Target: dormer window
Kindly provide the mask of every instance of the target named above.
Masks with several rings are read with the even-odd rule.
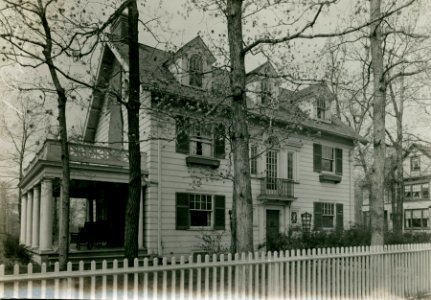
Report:
[[[261,81],[261,104],[264,105],[270,103],[271,94],[270,83],[268,78],[266,78]]]
[[[191,86],[202,87],[203,71],[203,64],[202,57],[199,55],[195,54],[191,56],[189,64],[189,73],[190,79],[189,83]]]
[[[317,119],[325,120],[326,118],[326,103],[325,99],[319,98],[318,98],[316,102],[316,115]]]
[[[410,161],[411,171],[420,171],[420,157],[418,156],[414,156],[410,158]]]

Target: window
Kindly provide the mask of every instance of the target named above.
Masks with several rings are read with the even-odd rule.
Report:
[[[176,124],[176,152],[190,155],[199,156],[221,158],[225,158],[225,130],[223,125],[219,124],[205,124],[197,121],[193,125],[188,119],[181,117],[177,117]]]
[[[191,56],[189,64],[189,73],[190,79],[189,83],[191,86],[202,87],[203,69],[203,65],[201,56],[195,54]]]
[[[326,103],[325,99],[319,98],[316,102],[316,115],[317,119],[321,119],[323,120],[325,119],[326,109]]]
[[[420,229],[429,228],[429,210],[427,209],[407,209],[409,210],[405,210],[405,228],[408,229]]]
[[[420,171],[420,157],[418,156],[413,156],[415,157],[411,157],[410,160],[411,171]]]
[[[322,146],[322,156],[321,169],[322,171],[333,172],[334,170],[334,149],[326,146]]]
[[[293,179],[293,152],[288,152],[287,155],[287,178],[289,179]]]
[[[266,161],[266,188],[269,190],[277,190],[277,155],[277,151],[273,150],[269,150],[268,152],[267,150]]]
[[[257,150],[257,146],[255,145],[251,145],[250,150],[250,171],[251,175],[257,175],[257,154],[258,156]]]
[[[342,149],[329,147],[328,146],[324,146],[320,144],[313,144],[313,166],[314,172],[322,173],[322,171],[331,173],[335,173],[337,175],[342,175],[343,165],[342,163],[343,157]]]
[[[405,185],[404,188],[404,196],[406,200],[412,200],[429,199],[429,183],[423,183],[421,184],[417,184]]]
[[[266,104],[270,103],[271,96],[271,92],[270,83],[268,78],[266,78],[261,81],[261,104]]]
[[[317,229],[331,228],[335,228],[338,230],[343,230],[343,204],[339,204],[328,202],[314,202],[314,227]]]
[[[217,195],[182,193],[176,193],[176,230],[188,229],[191,227],[204,227],[219,230],[225,230],[225,196]]]

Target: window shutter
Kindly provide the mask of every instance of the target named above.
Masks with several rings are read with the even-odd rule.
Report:
[[[318,172],[319,173],[321,172],[321,168],[322,150],[322,146],[319,144],[313,144],[313,168],[314,172]]]
[[[336,204],[336,230],[343,230],[343,204]]]
[[[336,148],[335,151],[335,173],[338,175],[342,175],[343,165],[342,166],[343,154],[342,149]]]
[[[214,157],[222,159],[226,158],[225,157],[225,129],[223,125],[219,124],[220,125],[216,125],[214,135]]]
[[[322,203],[316,202],[314,202],[314,228],[317,229],[321,228],[322,226]]]
[[[225,196],[217,195],[215,197],[214,203],[215,201],[214,208],[214,229],[219,230],[225,230]]]
[[[189,138],[188,133],[187,122],[185,118],[183,117],[179,117],[176,121],[176,152],[181,153],[188,154],[189,152]]]
[[[181,230],[188,229],[190,225],[189,214],[189,194],[185,193],[176,193],[176,228],[177,230]]]

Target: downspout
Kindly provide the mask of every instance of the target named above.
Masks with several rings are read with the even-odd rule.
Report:
[[[161,196],[162,190],[162,186],[161,165],[161,142],[159,128],[159,121],[158,119],[157,130],[157,146],[158,152],[157,150],[158,160],[157,166],[158,172],[157,171],[158,176],[158,180],[157,203],[157,243],[158,255],[162,257],[162,246],[161,219],[161,208],[162,194]]]
[[[353,210],[351,206],[350,211],[350,227],[353,222],[355,217],[357,206],[356,208],[356,203],[353,195],[352,194],[352,184],[354,184],[354,182],[352,174],[352,150],[349,150],[349,175],[350,179],[349,186],[349,193],[350,203],[353,204]],[[352,215],[353,213],[353,217],[352,219]]]

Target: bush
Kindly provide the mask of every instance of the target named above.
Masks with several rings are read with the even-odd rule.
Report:
[[[16,262],[24,265],[30,263],[31,261],[32,256],[30,251],[29,248],[21,244],[19,244],[19,239],[8,234],[3,242],[4,257],[8,259],[13,262]]]
[[[261,250],[265,246],[267,251],[280,251],[296,249],[329,248],[327,247],[344,247],[363,246],[370,245],[371,239],[371,233],[368,229],[361,227],[351,227],[353,228],[343,231],[313,231],[306,233],[297,228],[293,228],[286,234],[280,234],[277,236],[269,238],[268,242],[258,246]],[[422,243],[431,242],[431,234],[427,233],[405,233],[401,235],[397,235],[391,232],[385,232],[385,244],[395,244]]]
[[[225,232],[209,231],[203,231],[199,237],[200,241],[201,239],[201,243],[199,246],[200,250],[209,255],[216,254],[228,253],[229,251],[229,247],[224,243],[223,242],[223,238],[225,234]]]

